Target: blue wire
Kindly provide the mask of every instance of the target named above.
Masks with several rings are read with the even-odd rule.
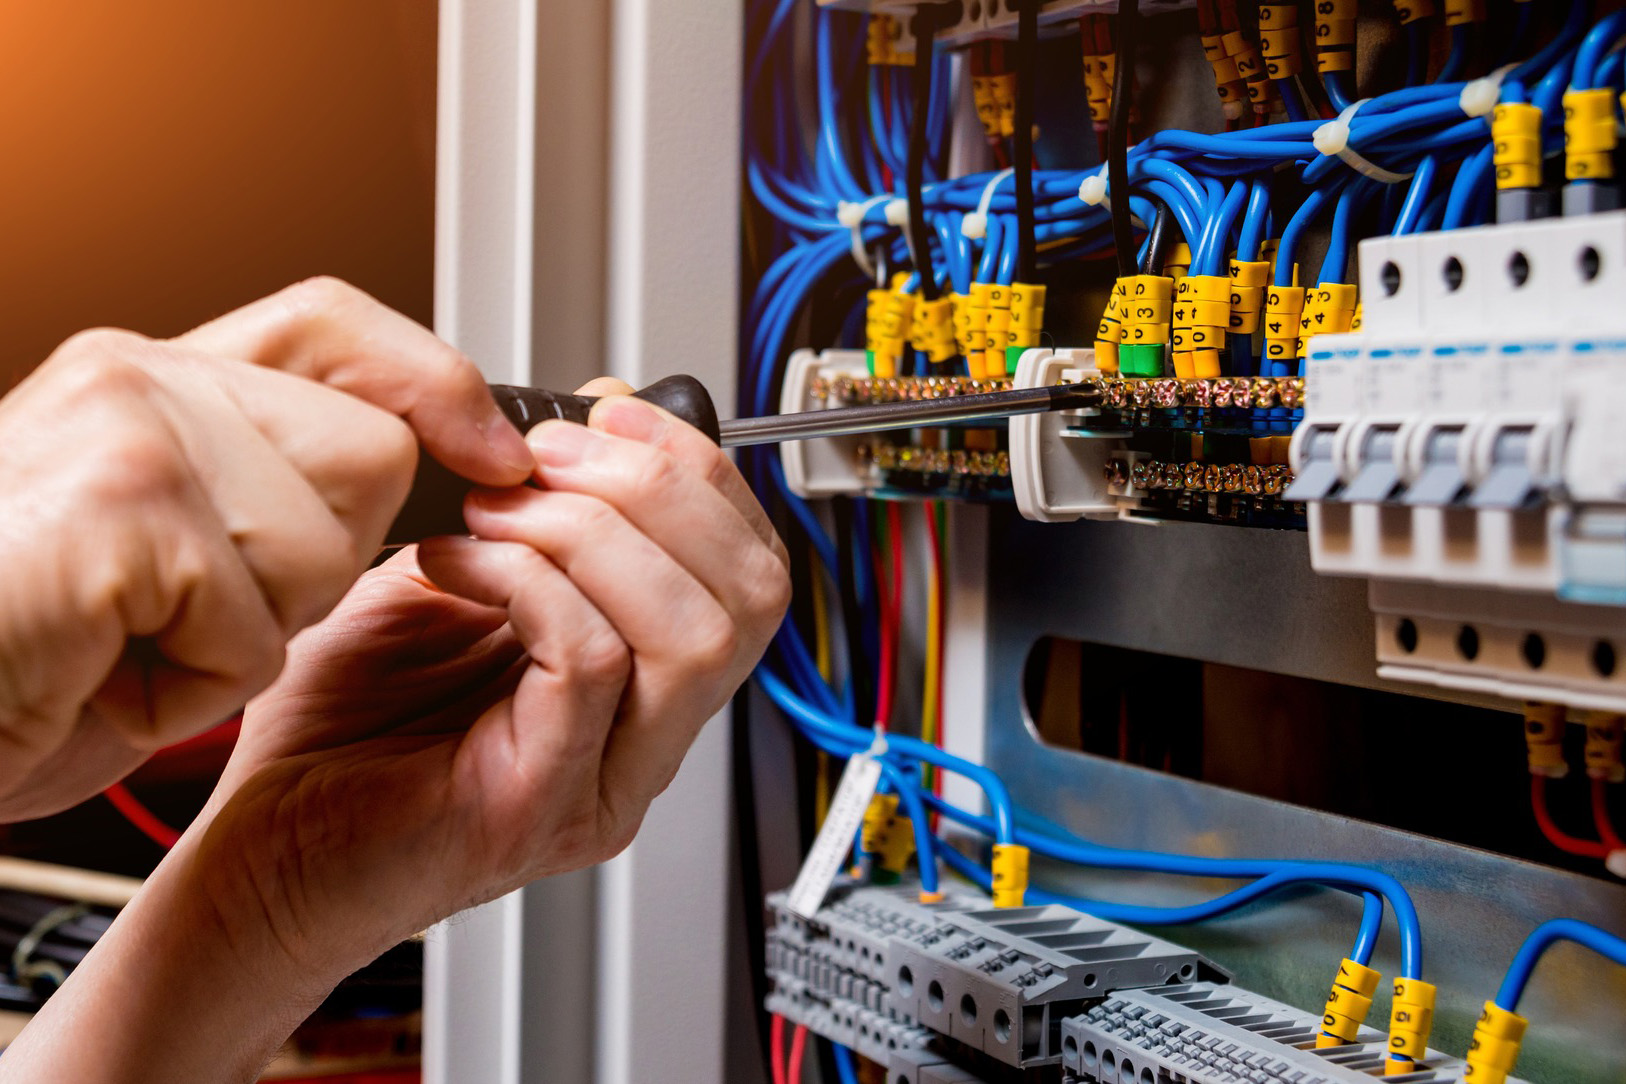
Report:
[[[1307,120],[1303,104],[1298,95],[1297,90],[1290,79],[1275,80],[1276,88],[1290,122],[1301,123]]]
[[[1351,86],[1349,74],[1344,72],[1326,72],[1323,80],[1329,99],[1335,110],[1341,112],[1354,102],[1354,96]]]
[[[860,1084],[854,1063],[852,1052],[846,1047],[836,1043],[831,1043],[833,1058],[836,1068],[839,1084]]]
[[[1599,77],[1599,66],[1604,57],[1626,30],[1626,12],[1616,11],[1595,24],[1585,36],[1576,54],[1573,67],[1572,89],[1581,90],[1595,89],[1603,84]]]
[[[1597,953],[1618,964],[1626,967],[1626,939],[1575,919],[1559,918],[1544,923],[1531,933],[1513,959],[1495,999],[1496,1006],[1511,1012],[1515,1011],[1536,965],[1546,950],[1559,941],[1570,941]]]
[[[1228,275],[1227,258],[1228,242],[1237,218],[1241,214],[1249,196],[1250,186],[1241,180],[1233,183],[1210,222],[1206,239],[1206,247],[1202,260],[1203,274],[1214,276]],[[1194,264],[1198,258],[1194,252]]]
[[[1420,19],[1416,19],[1405,25],[1406,45],[1406,84],[1412,86],[1421,84],[1425,82],[1429,53],[1429,44],[1427,24]],[[1520,5],[1527,8],[1531,5]]]
[[[888,734],[885,739],[888,752],[903,755],[971,779],[983,790],[994,813],[992,834],[1001,843],[1015,842],[1014,812],[1009,792],[997,774],[983,766],[948,753],[933,745],[905,735]],[[777,705],[803,727],[810,738],[828,752],[844,756],[870,749],[874,732],[844,723],[821,712],[801,699],[770,669],[759,666],[754,675],[759,685]]]
[[[1597,85],[1610,87],[1616,89],[1620,87],[1622,78],[1626,73],[1626,51],[1617,48],[1610,51],[1599,63],[1596,69],[1595,80]]]
[[[1533,57],[1519,65],[1509,74],[1508,78],[1527,85],[1547,71],[1565,54],[1574,48],[1585,32],[1589,5],[1588,0],[1571,0],[1564,26],[1560,33]]]
[[[1352,865],[1293,860],[1235,859],[1132,851],[1048,835],[1019,827],[1014,838],[1037,854],[1074,864],[1109,869],[1133,870],[1187,876],[1239,878],[1265,877],[1278,872],[1289,872],[1314,881],[1354,891],[1371,891],[1385,898],[1395,913],[1402,943],[1402,973],[1407,978],[1420,978],[1423,963],[1420,920],[1408,892],[1395,878],[1381,871]],[[990,820],[964,811],[928,793],[921,795],[928,806],[955,821],[988,834]]]
[[[1427,200],[1437,169],[1437,160],[1432,154],[1422,159],[1413,177],[1397,220],[1392,232],[1395,237],[1417,232],[1417,224]]]
[[[1450,27],[1450,45],[1446,62],[1436,79],[1436,83],[1447,84],[1459,80],[1466,66],[1468,50],[1467,28],[1464,24]]]
[[[1284,888],[1305,884],[1325,885],[1321,879],[1285,870],[1264,876],[1226,894],[1201,903],[1177,907],[1161,907],[1115,903],[1064,895],[1033,887],[1027,889],[1023,902],[1035,905],[1056,904],[1071,907],[1107,921],[1139,926],[1189,925],[1221,917]],[[1362,918],[1349,958],[1365,966],[1370,962],[1380,934],[1383,909],[1381,897],[1369,892],[1362,892],[1363,905]],[[954,871],[986,891],[991,889],[992,878],[989,872],[940,839],[938,854]]]
[[[1290,287],[1293,283],[1294,255],[1299,239],[1327,202],[1336,193],[1337,182],[1327,189],[1317,188],[1309,194],[1289,221],[1282,234],[1277,252],[1275,272],[1273,282],[1277,287]]]
[[[918,869],[921,891],[936,894],[939,885],[936,855],[938,849],[936,838],[931,831],[931,824],[920,795],[920,790],[901,768],[884,759],[882,764],[883,773],[891,782],[911,822],[918,856]]]
[[[999,255],[1001,251],[1004,232],[1003,217],[989,214],[986,235],[984,239],[982,255],[977,267],[976,282],[989,283],[994,281],[997,270]]]
[[[1247,206],[1238,243],[1238,259],[1244,261],[1257,261],[1264,237],[1270,208],[1270,187],[1264,180],[1255,179],[1251,184]]]

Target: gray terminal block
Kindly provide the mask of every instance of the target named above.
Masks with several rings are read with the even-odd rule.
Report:
[[[988,1078],[955,1063],[942,1054],[926,1049],[899,1051],[883,1062],[887,1070],[886,1084],[992,1084]]]
[[[901,1013],[1008,1066],[1027,1068],[1056,1063],[1061,1057],[1061,1022],[1112,991],[1228,976],[1192,950],[1058,905],[993,910],[982,900],[957,899],[931,909],[936,920],[930,929],[896,937],[888,950],[892,1003]]]
[[[796,1024],[807,1025],[816,1035],[846,1045],[865,1058],[886,1065],[891,1057],[925,1048],[939,1037],[897,1009],[886,981],[887,957],[894,935],[928,927],[931,916],[914,900],[919,889],[856,887],[837,888],[813,921],[787,910],[783,893],[772,894],[766,901],[773,920],[767,936],[766,963],[772,987],[767,1008]]]
[[[1319,1016],[1233,986],[1200,983],[1118,992],[1061,1024],[1063,1080],[1068,1084],[1369,1084],[1382,1074],[1386,1059],[1385,1034],[1363,1026],[1353,1044],[1316,1049]],[[1431,1050],[1415,1072],[1385,1079],[1412,1084],[1460,1084],[1466,1063]]]

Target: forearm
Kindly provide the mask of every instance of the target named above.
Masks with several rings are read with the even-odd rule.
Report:
[[[168,858],[89,955],[0,1060],[0,1084],[58,1082],[84,1084],[162,1080],[174,1084],[217,1084],[253,1080],[289,1035],[349,970],[341,963],[319,974],[295,965],[289,952],[277,943],[270,924],[227,914],[211,899],[193,862],[190,837]]]

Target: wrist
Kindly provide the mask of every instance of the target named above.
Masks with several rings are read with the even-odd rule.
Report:
[[[188,837],[171,853],[62,987],[0,1060],[0,1082],[57,1080],[138,1081],[161,1079],[178,1084],[253,1080],[295,1028],[321,1003],[345,972],[337,964],[316,970],[301,967],[270,926],[256,926],[252,916],[235,914],[206,885],[197,858],[196,840]]]

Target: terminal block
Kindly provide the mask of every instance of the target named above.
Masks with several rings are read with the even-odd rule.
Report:
[[[769,1007],[880,1062],[902,1049],[954,1055],[955,1064],[986,1063],[1024,1069],[1059,1062],[1062,1020],[1115,990],[1226,976],[1196,952],[1062,906],[992,909],[983,898],[953,894],[937,905],[917,903],[912,888],[850,887],[838,890],[814,920],[803,920],[786,909],[782,894],[768,897],[775,921],[768,935],[768,963],[775,990]]]
[[[1011,470],[1003,420],[979,425],[959,425],[788,442],[779,447],[788,485],[794,493],[807,498],[884,494],[1008,501],[1011,497]],[[826,351],[818,354],[804,349],[790,358],[779,406],[781,414],[908,399],[933,399],[1009,388],[1009,380],[974,381],[964,377],[872,377],[863,351]]]
[[[1384,1034],[1362,1027],[1353,1043],[1322,1049],[1314,1045],[1321,1023],[1317,1016],[1233,986],[1196,983],[1117,993],[1062,1024],[1063,1081],[1068,1084],[1364,1084],[1382,1076],[1387,1053]],[[1422,1084],[1461,1084],[1467,1063],[1430,1050],[1414,1071],[1393,1079]]]
[[[1000,0],[961,0],[958,21],[941,28],[937,36],[947,46],[960,46],[980,41],[1015,38],[1017,26],[1017,6],[1013,3]],[[1039,18],[1041,32],[1051,27],[1067,27],[1083,15],[1115,13],[1118,6],[1116,0],[1049,0],[1040,5]],[[837,9],[891,15],[905,25],[917,6],[914,0],[819,0],[820,5]],[[1142,0],[1140,8],[1143,13],[1151,14],[1195,7],[1195,0]]]
[[[1169,519],[1295,529],[1304,527],[1304,509],[1284,497],[1293,480],[1287,461],[1289,412],[1303,405],[1304,385],[1300,378],[1121,378],[1096,371],[1093,350],[1033,350],[1023,354],[1015,380],[1022,388],[1073,382],[1096,383],[1103,391],[1101,406],[1018,418],[1011,420],[1011,469],[1017,504],[1025,517],[1047,523],[1086,519],[1125,519],[1146,522]]]

